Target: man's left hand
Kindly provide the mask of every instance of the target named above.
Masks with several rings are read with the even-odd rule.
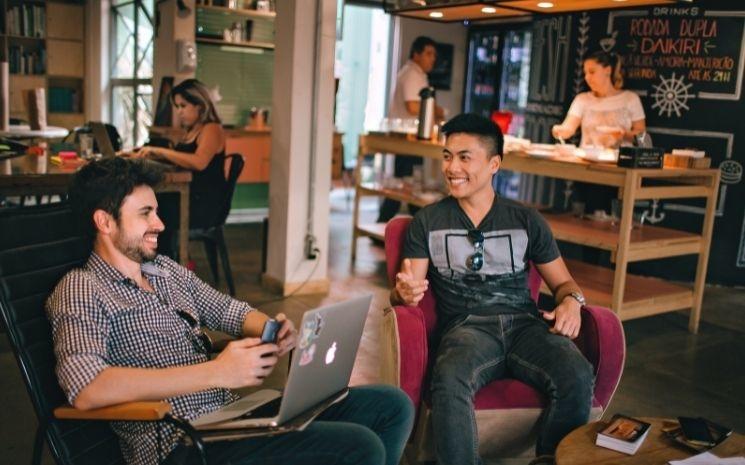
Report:
[[[275,316],[275,318],[281,325],[278,333],[277,344],[280,350],[278,354],[280,356],[285,354],[294,348],[297,343],[297,332],[292,321],[287,318],[284,313],[280,313]]]
[[[563,300],[552,312],[543,312],[544,319],[555,322],[550,331],[555,334],[559,334],[574,339],[578,336],[581,325],[581,305],[572,297],[567,295]]]

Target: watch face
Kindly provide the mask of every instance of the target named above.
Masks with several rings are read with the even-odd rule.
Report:
[[[572,292],[570,295],[582,305],[586,305],[586,301],[585,297],[581,294],[577,292]]]

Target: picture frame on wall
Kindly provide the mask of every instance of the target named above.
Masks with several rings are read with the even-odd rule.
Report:
[[[432,70],[428,75],[430,85],[439,90],[450,90],[451,86],[453,62],[453,55],[454,47],[452,44],[440,43],[436,43],[435,47],[437,54],[437,58],[434,66]]]

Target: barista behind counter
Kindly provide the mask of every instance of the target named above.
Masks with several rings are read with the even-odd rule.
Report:
[[[427,74],[432,71],[436,60],[436,43],[431,38],[424,36],[419,36],[412,43],[408,60],[398,73],[392,98],[390,102],[388,114],[389,119],[413,119],[418,118],[420,109],[420,91],[429,86]],[[398,155],[395,159],[394,176],[399,177],[412,175],[414,166],[422,163],[421,157],[403,156]],[[400,207],[400,202],[389,199],[384,199],[381,205],[377,222],[386,222],[396,214]],[[442,107],[435,106],[435,116],[437,120],[443,120],[445,113]],[[409,209],[412,214],[416,211],[416,207],[410,205]]]
[[[646,137],[645,113],[638,95],[633,92],[623,89],[622,65],[620,55],[600,51],[588,55],[585,59],[583,65],[585,80],[591,91],[578,94],[570,106],[568,113],[563,123],[552,127],[552,134],[555,138],[567,139],[573,136],[577,129],[581,126],[581,147],[617,148],[623,143],[633,143],[637,137],[640,141]],[[585,202],[585,213],[591,213],[598,209],[609,210],[612,198],[617,196],[616,188],[576,182],[577,197]]]
[[[646,129],[644,111],[638,95],[633,92],[622,89],[623,83],[621,57],[614,53],[596,52],[585,58],[583,65],[585,80],[591,91],[581,93],[576,96],[563,123],[552,127],[552,135],[556,138],[569,139],[581,125],[582,136],[580,145],[586,147],[590,146],[608,148],[616,148],[624,142],[633,143],[635,136],[645,133]]]

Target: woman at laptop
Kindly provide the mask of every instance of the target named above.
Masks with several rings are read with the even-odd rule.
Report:
[[[187,79],[172,89],[170,98],[182,130],[182,137],[175,142],[171,148],[144,146],[132,155],[137,158],[149,158],[166,161],[194,172],[190,187],[190,229],[214,226],[218,213],[227,193],[227,182],[224,175],[225,145],[226,138],[208,88],[201,82],[195,79]],[[161,206],[161,213],[167,226],[178,224],[178,205],[175,195]],[[162,240],[167,250],[172,247],[171,240]],[[166,228],[173,234],[177,227]],[[169,254],[161,249],[161,253]]]

